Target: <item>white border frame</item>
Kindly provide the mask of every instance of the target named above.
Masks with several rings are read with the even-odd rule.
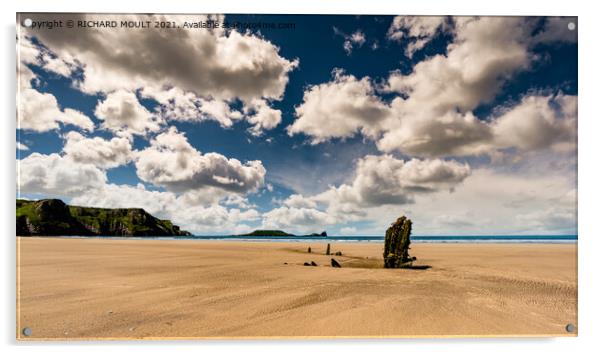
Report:
[[[598,107],[601,77],[600,12],[593,0],[585,2],[552,0],[538,2],[521,0],[483,1],[457,0],[431,0],[398,2],[394,3],[390,0],[305,0],[289,4],[274,0],[253,2],[238,0],[201,1],[171,0],[147,0],[138,3],[119,0],[104,0],[95,4],[79,0],[23,0],[19,3],[10,0],[2,2],[2,43],[3,93],[0,97],[4,114],[2,118],[2,166],[5,172],[1,174],[4,196],[0,214],[4,232],[0,236],[2,240],[2,305],[4,309],[0,327],[4,352],[33,353],[104,353],[109,350],[115,353],[139,351],[144,353],[218,351],[223,352],[280,353],[284,351],[292,353],[309,353],[317,351],[364,353],[371,347],[380,351],[400,350],[426,353],[444,350],[454,353],[471,353],[544,352],[548,353],[589,352],[598,346],[601,289],[599,271],[602,267],[600,254],[602,235],[597,208],[599,204],[601,173],[600,161],[601,119]],[[268,341],[262,340],[240,341],[192,341],[37,343],[17,343],[15,339],[15,240],[14,233],[15,163],[11,155],[15,149],[15,24],[16,12],[61,12],[230,13],[377,14],[452,15],[546,15],[579,16],[579,176],[578,180],[579,212],[579,336],[575,338],[535,339],[464,339],[344,340],[293,341],[289,340]]]

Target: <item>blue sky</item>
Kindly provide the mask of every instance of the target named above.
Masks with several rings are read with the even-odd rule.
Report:
[[[567,29],[571,18],[453,18],[374,16],[228,15],[208,18],[219,22],[294,23],[295,29],[267,29],[249,32],[196,30],[40,29],[19,28],[19,104],[17,137],[18,191],[24,198],[58,197],[76,204],[105,207],[143,207],[159,217],[168,218],[197,234],[229,234],[267,227],[302,233],[326,230],[331,234],[380,235],[400,213],[412,216],[417,234],[576,234],[576,163],[577,31]],[[123,15],[52,15],[63,18],[78,16],[86,20],[132,17]],[[155,17],[151,19],[181,24],[192,16]],[[31,15],[36,22],[51,15]]]

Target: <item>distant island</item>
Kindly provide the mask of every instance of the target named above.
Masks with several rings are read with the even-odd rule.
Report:
[[[327,237],[327,235],[326,231],[324,231],[318,234],[319,233],[314,233],[307,235],[297,235],[288,233],[281,230],[256,230],[254,231],[246,234],[234,235],[237,236],[282,236],[287,237],[285,236],[302,237]]]
[[[135,236],[139,237],[146,236],[191,236],[189,232],[181,230],[169,220],[160,220],[140,208],[97,208],[66,205],[61,199],[45,199],[36,201],[30,200],[16,199],[16,235],[21,236]]]

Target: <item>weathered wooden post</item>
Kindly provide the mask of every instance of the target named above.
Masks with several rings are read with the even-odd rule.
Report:
[[[409,249],[412,224],[411,220],[401,215],[386,231],[383,256],[384,258],[384,268],[401,268],[411,266],[411,262],[415,259],[409,256]]]
[[[330,243],[327,244],[326,255],[330,255]]]

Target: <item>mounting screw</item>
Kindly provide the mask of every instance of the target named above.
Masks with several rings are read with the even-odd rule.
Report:
[[[25,336],[31,336],[32,332],[31,328],[27,327],[24,327],[22,331],[22,334]]]
[[[571,333],[575,331],[575,326],[573,324],[569,323],[570,324],[567,324],[565,328],[567,332]]]
[[[569,22],[568,24],[568,28],[571,32],[572,31],[576,29],[576,24],[573,22]]]
[[[30,18],[26,18],[23,22],[23,25],[26,27],[31,27],[33,23],[33,22]]]

